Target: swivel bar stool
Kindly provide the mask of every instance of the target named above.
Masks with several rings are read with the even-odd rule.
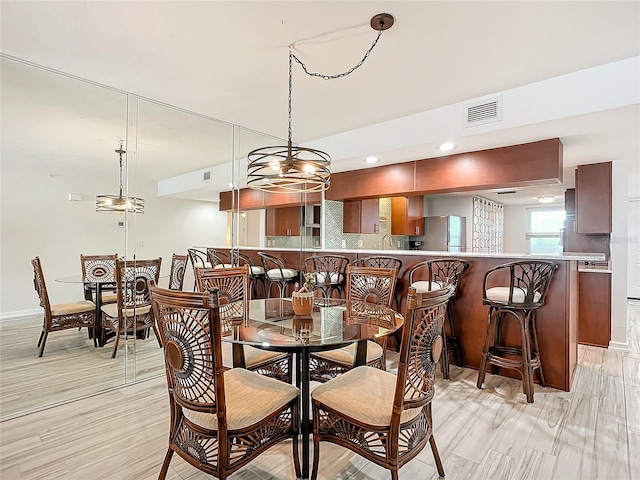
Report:
[[[517,370],[521,375],[523,382],[523,391],[529,403],[533,403],[534,392],[533,373],[536,372],[541,386],[545,386],[539,352],[535,323],[535,311],[543,306],[546,294],[551,278],[558,266],[552,262],[537,260],[533,261],[519,261],[496,266],[485,273],[483,284],[483,304],[489,306],[488,321],[486,338],[478,374],[477,387],[482,389],[488,365]],[[510,346],[505,343],[502,330],[506,313],[518,322],[521,338],[521,346]],[[506,283],[510,286],[498,286]]]
[[[416,293],[439,290],[450,284],[452,293],[447,303],[446,310],[446,320],[443,326],[443,336],[446,340],[443,345],[442,354],[440,360],[442,374],[444,379],[450,379],[449,356],[453,352],[456,365],[463,367],[462,363],[453,318],[452,304],[457,293],[460,281],[464,272],[468,269],[469,265],[468,261],[448,258],[429,260],[421,262],[412,267],[409,272],[409,285],[416,289]]]

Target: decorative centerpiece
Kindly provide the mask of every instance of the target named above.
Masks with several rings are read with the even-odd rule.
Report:
[[[314,296],[313,287],[315,284],[315,273],[305,273],[303,277],[304,281],[303,286],[298,290],[297,288],[292,294],[292,305],[295,315],[308,315],[312,312],[314,303]]]

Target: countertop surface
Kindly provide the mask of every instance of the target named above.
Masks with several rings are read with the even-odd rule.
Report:
[[[290,251],[294,252],[302,250],[310,254],[329,253],[345,253],[363,255],[398,255],[456,257],[481,258],[479,257],[490,258],[527,259],[535,259],[555,261],[605,261],[605,255],[600,253],[582,253],[570,252],[561,254],[537,255],[518,253],[493,253],[459,252],[429,251],[421,250],[398,250],[394,249],[380,250],[358,249],[337,249],[303,248],[253,247],[238,247],[242,250],[259,251]],[[220,246],[212,248],[229,249],[229,246]]]

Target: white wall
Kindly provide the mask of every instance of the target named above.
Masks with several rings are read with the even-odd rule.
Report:
[[[507,253],[526,253],[526,242],[525,235],[527,228],[527,221],[526,210],[527,206],[523,205],[504,205],[504,226],[503,251]]]
[[[102,178],[90,170],[81,166],[62,170],[50,164],[47,158],[33,158],[27,154],[13,155],[2,151],[0,258],[0,316],[4,317],[38,308],[39,302],[33,286],[33,271],[29,260],[38,255],[41,259],[51,302],[57,303],[82,299],[82,288],[80,284],[62,284],[54,280],[58,277],[81,274],[80,254],[125,254],[125,230],[129,236],[129,250],[126,257],[148,258],[163,256],[163,274],[169,273],[171,253],[185,252],[189,246],[224,244],[226,232],[226,214],[218,211],[218,205],[214,203],[157,197],[155,183],[136,184],[136,195],[144,198],[146,202],[145,215],[131,216],[130,229],[118,228],[117,223],[124,216],[113,214],[99,214],[94,211],[96,194],[117,193],[117,176]],[[81,194],[83,201],[75,202],[67,200],[70,192]]]

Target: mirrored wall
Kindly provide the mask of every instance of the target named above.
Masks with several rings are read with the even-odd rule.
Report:
[[[39,255],[51,304],[84,299],[80,255],[116,254],[127,261],[162,258],[160,285],[168,285],[172,253],[183,254],[192,246],[264,246],[264,211],[230,213],[218,211],[218,192],[242,183],[246,175],[246,152],[258,147],[283,141],[262,134],[138,96],[3,56],[2,60],[1,247],[0,392],[0,418],[6,418],[51,405],[94,394],[110,388],[164,374],[162,352],[153,334],[144,338],[128,337],[121,341],[116,357],[112,359],[113,341],[108,341],[104,347],[95,347],[85,328],[50,333],[41,359],[36,346],[42,327],[42,312],[33,283],[32,258]],[[118,149],[123,142],[123,193],[146,201],[143,215],[95,212],[96,195],[118,195],[120,185]],[[193,288],[193,273],[189,264],[184,289]]]

